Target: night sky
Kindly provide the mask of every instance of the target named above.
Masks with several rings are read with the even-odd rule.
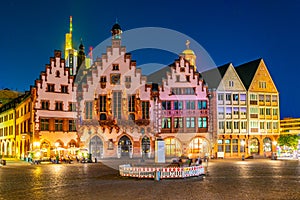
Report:
[[[141,27],[161,27],[171,29],[187,35],[199,43],[209,54],[218,67],[231,61],[234,66],[259,58],[263,58],[275,83],[280,94],[281,117],[300,117],[300,107],[297,102],[300,97],[298,78],[300,70],[299,56],[300,36],[300,1],[213,1],[209,3],[196,0],[191,1],[175,0],[164,1],[160,0],[142,1],[132,1],[128,0],[120,1],[47,1],[11,1],[2,2],[0,6],[1,27],[0,36],[0,54],[1,58],[0,89],[9,88],[13,90],[23,91],[28,90],[35,80],[44,69],[55,49],[63,50],[64,46],[65,35],[69,27],[69,16],[73,15],[73,44],[77,48],[82,37],[86,49],[91,46],[95,46],[110,36],[110,30],[117,18],[119,23],[124,31]],[[148,53],[132,52],[132,58],[137,60],[137,65],[149,62],[154,62],[166,64],[172,63],[177,56],[166,52],[148,51]],[[178,41],[182,47],[183,51],[185,48],[185,41]]]

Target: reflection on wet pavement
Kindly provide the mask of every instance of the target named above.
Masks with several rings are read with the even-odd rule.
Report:
[[[300,199],[300,162],[296,160],[290,160],[284,161],[274,160],[259,159],[246,161],[234,160],[213,160],[209,162],[208,167],[209,175],[202,181],[198,178],[163,180],[159,181],[124,178],[118,176],[118,171],[108,167],[100,163],[84,164],[79,163],[71,164],[27,165],[9,165],[0,167],[0,199],[109,199],[216,199]]]

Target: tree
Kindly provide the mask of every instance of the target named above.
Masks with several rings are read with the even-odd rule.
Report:
[[[292,148],[294,150],[296,150],[298,145],[299,136],[298,135],[294,135],[289,134],[285,135],[280,135],[279,139],[278,137],[278,142],[279,146],[286,146]]]

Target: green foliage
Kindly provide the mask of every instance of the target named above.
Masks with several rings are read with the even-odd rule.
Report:
[[[281,146],[287,146],[295,150],[296,149],[297,149],[299,137],[298,135],[292,135],[288,134],[286,135],[280,135],[280,137],[278,139],[278,145]]]

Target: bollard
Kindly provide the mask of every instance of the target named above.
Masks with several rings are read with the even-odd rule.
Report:
[[[242,156],[242,161],[246,160],[245,159],[245,156],[243,154]]]

